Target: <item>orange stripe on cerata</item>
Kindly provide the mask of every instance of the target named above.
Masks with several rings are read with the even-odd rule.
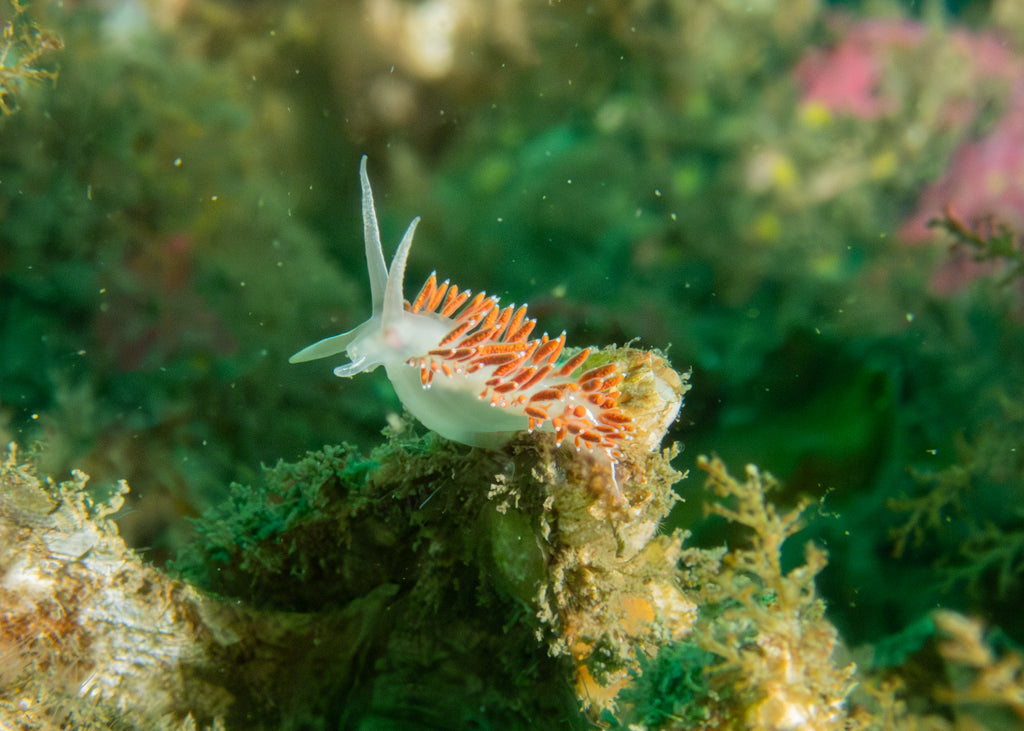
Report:
[[[624,379],[616,363],[611,363],[590,369],[573,379],[572,375],[588,358],[591,349],[583,349],[558,366],[566,341],[565,331],[554,339],[545,334],[538,338],[528,339],[537,321],[528,317],[526,305],[499,307],[498,299],[482,292],[474,295],[446,281],[439,285],[433,272],[411,305],[405,307],[413,313],[434,314],[452,320],[452,328],[426,356],[408,359],[408,364],[419,369],[422,385],[428,388],[437,372],[448,378],[471,375],[485,368],[491,369],[479,397],[496,407],[518,409],[526,416],[531,431],[550,421],[558,444],[571,436],[577,449],[582,447],[602,449],[614,463],[622,456],[616,445],[634,430],[632,419],[616,405],[620,392],[615,389]]]
[[[589,355],[589,348],[585,348],[585,349],[570,359],[560,368],[556,374],[558,376],[567,376],[569,375],[584,362]]]

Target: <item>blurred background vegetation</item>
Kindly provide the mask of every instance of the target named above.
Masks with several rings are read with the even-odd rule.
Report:
[[[184,519],[222,501],[231,480],[250,481],[261,466],[327,444],[376,445],[389,416],[402,411],[383,373],[340,382],[323,363],[288,366],[292,351],[363,322],[369,311],[357,181],[358,157],[367,153],[388,256],[411,217],[424,216],[409,263],[410,291],[433,270],[462,286],[529,304],[542,332],[568,331],[570,346],[633,342],[667,351],[677,369],[694,369],[688,403],[669,437],[685,447],[674,463],[681,471],[712,451],[737,470],[754,462],[784,481],[781,503],[813,500],[808,531],[831,555],[820,581],[830,615],[850,645],[877,642],[937,606],[977,612],[1020,642],[1024,550],[1024,328],[1020,258],[1024,213],[1024,14],[1016,0],[977,3],[633,0],[590,3],[492,0],[230,2],[226,0],[38,1],[0,9],[6,27],[0,75],[0,439],[36,446],[43,469],[59,477],[78,466],[101,491],[126,477],[133,489],[119,526],[129,542],[160,563],[181,547]],[[704,546],[729,538],[725,521],[704,517],[697,484],[684,481],[671,527],[689,527]]]

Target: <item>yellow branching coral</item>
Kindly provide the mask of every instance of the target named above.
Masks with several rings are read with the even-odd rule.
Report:
[[[939,690],[937,697],[958,710],[970,707],[988,709],[983,715],[986,728],[1009,727],[1017,723],[1024,723],[1024,657],[1017,651],[1011,650],[998,655],[985,640],[983,622],[948,610],[933,612],[933,619],[942,639],[938,645],[939,654],[946,661],[951,687]]]
[[[709,504],[708,511],[751,529],[750,546],[730,549],[721,559],[721,572],[708,584],[700,587],[701,605],[721,608],[717,613],[709,612],[707,631],[693,633],[698,645],[721,659],[709,672],[732,686],[733,711],[743,713],[746,727],[784,729],[794,728],[843,729],[846,717],[844,702],[853,686],[854,665],[839,666],[831,656],[838,640],[836,630],[824,616],[824,603],[817,597],[813,579],[828,562],[824,551],[808,542],[803,563],[784,574],[781,561],[782,543],[801,528],[802,505],[781,514],[764,496],[778,483],[768,474],[763,475],[752,465],[747,467],[746,481],[740,482],[730,476],[720,458],[701,458],[697,465],[708,474],[707,487],[720,499]]]

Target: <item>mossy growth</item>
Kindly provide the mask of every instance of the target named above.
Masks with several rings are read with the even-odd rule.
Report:
[[[652,658],[641,658],[632,683],[621,692],[617,699],[627,711],[619,718],[608,712],[601,718],[615,729],[632,729],[637,722],[647,728],[658,728],[674,722],[687,727],[698,727],[714,715],[712,710],[723,699],[710,685],[708,671],[718,662],[715,655],[689,641],[666,645]]]
[[[303,613],[313,624],[370,602],[371,611],[341,628],[345,642],[360,650],[334,670],[325,667],[323,681],[338,698],[322,715],[370,727],[535,728],[554,717],[583,721],[566,677],[567,661],[549,657],[537,635],[539,622],[527,608],[543,581],[546,556],[536,537],[536,523],[526,517],[541,510],[542,497],[514,490],[518,509],[501,510],[502,498],[488,486],[510,484],[513,474],[530,473],[512,453],[472,450],[434,437],[402,431],[366,458],[349,446],[326,447],[294,463],[273,466],[253,485],[232,485],[229,504],[195,521],[196,541],[174,564],[180,572],[205,588],[261,609]],[[339,685],[328,680],[333,673],[348,679]]]
[[[366,486],[368,472],[377,464],[360,456],[351,445],[328,446],[293,463],[280,462],[274,467],[265,469],[259,482],[253,485],[232,483],[227,501],[193,522],[199,539],[182,550],[174,566],[189,582],[225,595],[240,597],[255,604],[300,610],[312,603],[321,607],[345,600],[322,592],[332,583],[322,572],[330,562],[315,557],[329,558],[338,551],[338,536],[350,535],[352,519],[358,516],[362,502],[359,496]],[[305,597],[304,586],[315,586],[316,597]],[[345,506],[344,512],[338,509],[339,502]]]

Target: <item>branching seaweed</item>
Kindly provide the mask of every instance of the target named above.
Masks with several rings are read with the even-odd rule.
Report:
[[[946,468],[932,472],[910,471],[920,488],[915,494],[887,500],[887,508],[907,515],[902,523],[890,531],[895,556],[899,558],[910,548],[916,548],[928,541],[939,542],[947,586],[964,581],[970,589],[981,593],[989,591],[1002,598],[1020,587],[1020,576],[1024,566],[1024,513],[1014,507],[1013,499],[1024,471],[1019,451],[1020,440],[1024,434],[1024,399],[999,395],[1000,416],[970,437],[958,435],[956,439],[956,461]],[[952,534],[948,527],[953,518],[959,532]],[[992,505],[1010,505],[994,513]],[[987,583],[994,578],[994,588]]]
[[[1024,276],[1024,235],[1013,230],[1004,223],[990,216],[968,223],[959,217],[948,205],[941,216],[929,222],[931,226],[945,230],[954,236],[954,247],[966,247],[971,250],[973,261],[998,263],[1005,268],[1000,284],[1007,284]]]
[[[705,487],[717,498],[709,502],[707,510],[749,530],[749,544],[722,550],[689,549],[682,557],[683,582],[694,591],[701,612],[697,625],[681,644],[665,646],[654,660],[642,663],[643,676],[620,696],[623,728],[696,728],[849,729],[846,699],[852,689],[855,666],[838,664],[832,655],[838,640],[836,629],[824,616],[824,605],[816,594],[815,577],[827,563],[825,552],[808,542],[803,563],[786,572],[781,561],[784,542],[802,528],[802,505],[781,512],[766,497],[778,483],[749,464],[744,482],[731,477],[721,459],[701,457],[696,464],[708,475]],[[655,687],[658,693],[641,692]]]
[[[971,488],[971,472],[958,463],[937,473],[923,473],[912,469],[911,474],[923,491],[912,496],[887,498],[886,506],[894,512],[907,514],[906,520],[890,530],[889,535],[893,542],[893,556],[898,559],[904,555],[907,549],[920,547],[929,533],[940,530],[950,515],[963,512],[960,496]],[[958,436],[957,449],[962,455],[966,453],[966,446]]]
[[[933,616],[942,641],[938,645],[939,653],[947,664],[947,675],[950,679],[950,687],[938,690],[939,699],[959,709],[983,707],[989,710],[987,727],[1008,728],[1024,721],[1024,657],[1017,647],[1009,647],[998,652],[992,645],[991,638],[985,638],[983,622],[949,611],[936,611]],[[991,712],[1006,714],[1000,722],[991,716]]]
[[[47,30],[42,29],[27,15],[25,7],[16,0],[11,0],[14,12],[13,18],[3,24],[3,36],[0,42],[0,112],[5,116],[15,113],[19,108],[18,98],[26,85],[48,82],[56,83],[58,74],[57,70],[39,65],[50,52],[60,50],[63,46],[61,40]]]
[[[704,604],[720,608],[706,632],[695,632],[699,646],[722,659],[710,672],[729,679],[745,722],[759,728],[844,728],[844,702],[853,686],[854,665],[839,666],[831,656],[837,641],[837,632],[824,616],[824,603],[816,596],[815,577],[827,564],[826,552],[809,542],[805,547],[804,563],[784,573],[781,559],[782,543],[801,529],[803,504],[782,513],[765,498],[778,482],[749,464],[745,482],[734,480],[719,458],[701,458],[697,465],[709,475],[706,486],[720,500],[709,503],[707,510],[751,530],[750,546],[731,549],[722,559],[722,570],[715,583],[703,588]]]

